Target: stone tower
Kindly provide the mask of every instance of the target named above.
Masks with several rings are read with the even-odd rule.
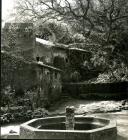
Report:
[[[9,52],[28,61],[34,60],[33,59],[33,52],[35,44],[35,36],[33,30],[33,24],[31,23],[5,23],[4,30],[3,28],[4,40],[3,45],[10,50],[7,51]]]

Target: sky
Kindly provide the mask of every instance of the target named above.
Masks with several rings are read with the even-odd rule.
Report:
[[[13,12],[14,12],[15,1],[17,0],[2,0],[2,20],[6,21],[6,22],[10,20],[10,18],[9,14]]]
[[[15,13],[14,7],[16,3],[17,0],[2,0],[2,20],[4,20],[4,22],[2,22],[2,25],[3,27],[5,22],[9,22],[10,21],[15,19],[11,17],[11,19],[9,15],[11,13]],[[71,1],[73,0],[68,0]]]
[[[2,27],[3,27],[5,22],[10,22],[8,21],[14,20],[14,17],[10,17],[9,14],[14,13],[15,13],[15,12],[14,8],[17,0],[2,0],[2,20],[4,20],[4,22],[2,22]],[[68,0],[70,2],[73,0]]]

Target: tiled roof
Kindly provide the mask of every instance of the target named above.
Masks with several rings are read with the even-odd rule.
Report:
[[[86,52],[95,51],[95,49],[101,47],[100,45],[96,44],[92,44],[88,43],[90,44],[86,43],[75,43],[67,45],[59,43],[54,43],[50,41],[45,40],[40,38],[36,38],[36,42],[40,42],[38,43],[45,45],[45,47],[47,47],[51,48],[52,47],[56,49],[71,50],[83,52]]]
[[[70,48],[69,49],[69,50],[73,50],[83,52],[89,52],[84,49],[77,48],[73,47],[72,47]]]
[[[36,42],[43,44],[43,45],[54,46],[56,44],[53,44],[53,42],[45,40],[40,38],[36,38]]]
[[[38,62],[34,62],[34,64],[44,67],[50,69],[61,72],[63,71],[55,67],[48,65],[44,64],[44,63],[40,61]]]

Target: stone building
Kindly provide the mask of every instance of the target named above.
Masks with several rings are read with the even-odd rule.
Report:
[[[50,102],[51,103],[55,101],[60,98],[61,94],[62,87],[61,78],[61,73],[62,71],[60,69],[47,65],[42,62],[38,61],[40,62],[35,62],[34,64],[36,67],[37,76],[38,92],[40,99],[37,101],[39,101],[39,105],[44,106],[48,106]]]
[[[63,70],[65,70],[66,67],[67,69],[69,62],[68,54],[69,52],[68,45],[59,44],[55,44],[55,46],[53,48],[53,57],[54,55],[53,64],[54,66]]]
[[[56,54],[55,53],[54,49],[55,45],[54,43],[43,39],[37,38],[36,39],[36,44],[34,50],[34,58],[38,61],[34,63],[36,65],[37,77],[38,81],[38,85],[40,96],[40,101],[39,101],[42,106],[46,106],[50,103],[55,101],[55,100],[59,99],[61,95],[62,85],[61,80],[62,82],[62,70],[58,68],[54,65],[54,58]]]
[[[43,39],[37,38],[36,39],[36,43],[34,51],[34,56],[35,60],[37,56],[38,57],[40,58],[40,61],[44,62],[46,64],[52,64],[53,57],[52,50],[52,46],[53,46],[55,45],[51,42]]]
[[[88,51],[84,49],[75,47],[72,45],[66,45],[58,43],[54,43],[50,41],[38,38],[36,38],[35,52],[34,57],[39,57],[41,61],[45,63],[45,64],[49,64],[53,66],[62,70],[63,70],[62,75],[62,80],[65,81],[69,80],[71,76],[71,74],[75,72],[76,73],[82,74],[81,76],[82,78],[85,71],[85,69],[82,69],[82,65],[83,65],[85,60],[88,61],[89,61],[91,57],[91,53]],[[85,75],[84,76],[85,78]]]
[[[21,95],[22,95],[27,91],[34,89],[34,91],[36,94],[36,101],[35,101],[37,105],[36,107],[46,106],[58,99],[60,98],[61,94],[62,83],[61,82],[61,70],[51,66],[44,64],[41,62],[28,62],[11,55],[9,53],[1,51],[1,56],[1,81],[2,82],[1,87],[3,89],[7,87],[5,86],[10,86],[11,88],[11,89],[15,90],[16,94]]]
[[[61,94],[61,70],[52,66],[49,65],[52,64],[52,54],[51,50],[49,51],[50,47],[43,47],[43,51],[39,47],[36,51],[35,46],[35,41],[36,39],[33,30],[33,24],[29,23],[6,23],[4,28],[3,31],[3,38],[4,38],[2,43],[3,45],[3,50],[5,51],[4,56],[7,51],[9,53],[7,54],[9,58],[8,60],[6,60],[7,58],[8,57],[3,57],[2,63],[3,67],[2,70],[3,71],[2,75],[4,80],[7,74],[13,75],[11,81],[9,79],[7,84],[12,84],[12,87],[16,88],[17,91],[21,90],[24,92],[28,91],[30,88],[30,90],[34,87],[38,88],[36,90],[38,105],[36,106],[41,107],[46,106],[52,102],[53,102],[59,98]],[[6,61],[7,61],[7,63],[9,59],[10,64],[10,65],[9,69],[7,64],[6,66]],[[51,44],[46,44],[49,42],[45,41],[46,46],[51,46]],[[40,61],[36,61],[37,57],[41,57]],[[15,65],[15,70],[13,67],[14,63]],[[20,67],[20,62],[22,62],[21,65]],[[9,71],[13,70],[13,72]]]
[[[34,58],[39,57],[40,59],[40,61],[44,62],[46,64],[50,64],[58,68],[63,69],[64,69],[64,67],[66,63],[67,61],[68,63],[67,56],[68,50],[68,46],[66,45],[56,43],[58,44],[54,44],[53,42],[38,38],[36,38],[36,43],[34,53]]]
[[[15,55],[23,58],[28,61],[32,61],[34,59],[33,56],[33,49],[35,45],[35,36],[33,31],[34,27],[33,29],[33,24],[31,23],[5,23],[5,25],[3,29],[3,33],[2,38],[4,38],[2,43],[4,47],[4,49],[5,49],[9,52]]]

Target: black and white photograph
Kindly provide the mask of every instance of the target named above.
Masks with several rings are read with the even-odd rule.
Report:
[[[0,111],[0,139],[25,139],[60,140],[128,140],[128,0],[1,0],[1,95],[0,100],[1,104]]]

